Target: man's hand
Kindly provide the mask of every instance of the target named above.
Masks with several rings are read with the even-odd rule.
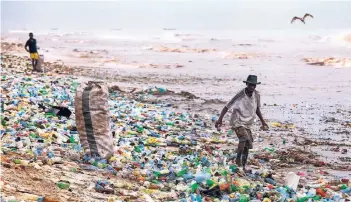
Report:
[[[268,131],[269,130],[269,126],[264,122],[263,121],[261,128],[263,131]]]
[[[221,121],[220,119],[216,121],[215,126],[216,127],[219,132],[220,130],[221,125],[222,127],[222,119]]]

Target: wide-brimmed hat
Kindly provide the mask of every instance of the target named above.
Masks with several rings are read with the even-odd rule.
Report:
[[[257,76],[255,75],[250,75],[248,76],[246,81],[242,81],[245,83],[254,84],[259,85],[257,84],[261,84],[261,82],[257,82]]]

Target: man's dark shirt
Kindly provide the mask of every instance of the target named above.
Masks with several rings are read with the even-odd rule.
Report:
[[[29,52],[32,53],[37,53],[36,39],[32,38],[32,40],[30,37],[26,43],[25,47],[29,46]]]

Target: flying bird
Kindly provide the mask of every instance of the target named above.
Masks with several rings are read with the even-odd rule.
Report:
[[[305,20],[307,16],[308,18],[308,16],[312,18],[315,18],[310,14],[306,13],[303,18],[302,18],[295,16],[291,21],[292,24],[295,20],[299,19],[297,20],[299,20],[305,24]]]

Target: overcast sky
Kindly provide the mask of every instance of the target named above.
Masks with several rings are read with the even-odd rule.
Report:
[[[85,29],[86,30],[96,30],[116,28],[145,29],[171,28],[184,29],[282,29],[292,27],[290,26],[300,27],[304,26],[310,28],[351,28],[351,1],[229,1],[211,0],[203,1],[195,0],[161,1],[142,0],[136,1],[94,2],[85,1],[75,2],[51,1],[40,2],[36,1],[1,1],[1,23],[3,31],[10,29],[48,29],[57,28],[65,30]],[[293,16],[303,16],[306,12],[310,13],[316,17],[312,20],[307,20],[307,26],[300,23],[291,26],[290,21]]]

